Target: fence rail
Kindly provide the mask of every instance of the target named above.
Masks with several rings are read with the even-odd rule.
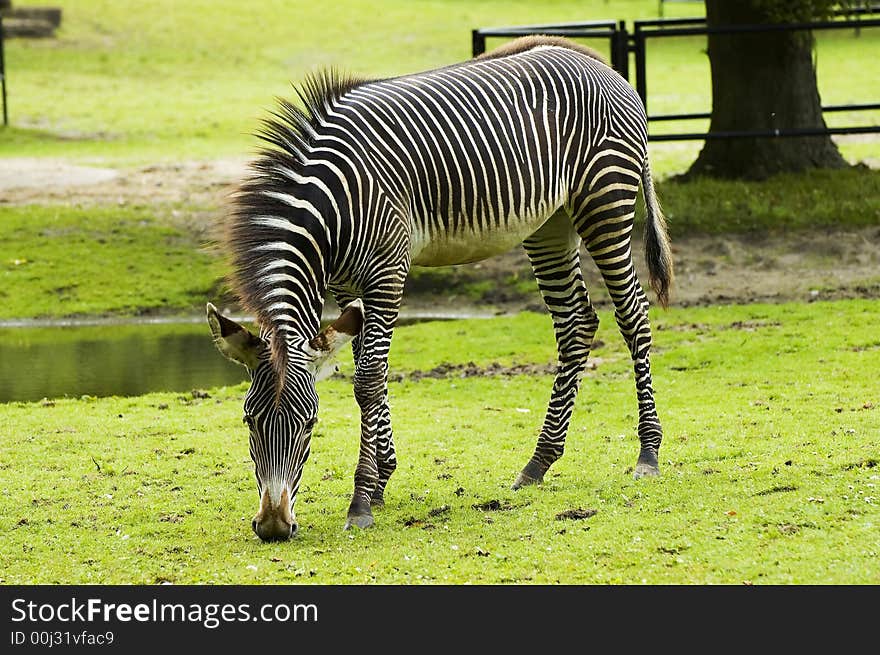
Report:
[[[565,36],[573,38],[608,40],[611,64],[623,77],[630,81],[630,54],[634,57],[635,79],[634,86],[644,105],[649,122],[684,121],[711,118],[711,112],[651,115],[648,109],[647,59],[647,43],[651,39],[718,34],[758,33],[853,29],[857,34],[863,29],[880,28],[880,19],[863,17],[880,14],[880,6],[853,8],[836,12],[838,19],[782,24],[741,25],[709,27],[705,18],[683,18],[634,21],[632,31],[627,30],[626,21],[606,21],[485,28],[472,30],[472,54],[476,56],[486,51],[486,37],[511,37],[540,34]],[[880,133],[880,125],[856,125],[847,127],[761,129],[737,131],[689,132],[674,134],[648,134],[648,140],[663,141],[769,137],[794,137],[846,134]],[[823,113],[847,111],[854,112],[880,109],[880,102],[866,102],[841,105],[822,106]]]

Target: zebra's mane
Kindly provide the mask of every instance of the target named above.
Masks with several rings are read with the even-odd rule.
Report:
[[[290,209],[272,195],[289,193],[292,181],[278,171],[298,172],[307,158],[320,124],[336,101],[349,91],[369,81],[340,73],[333,69],[326,69],[307,76],[301,84],[293,87],[299,103],[283,98],[277,98],[275,107],[261,123],[261,127],[254,135],[266,144],[258,149],[247,176],[230,195],[221,238],[223,249],[229,259],[228,285],[243,309],[255,317],[263,333],[270,335],[271,357],[278,381],[277,394],[282,390],[288,358],[284,321],[280,321],[271,309],[272,301],[266,299],[266,267],[272,257],[259,249],[266,244],[289,237],[273,225],[254,220],[258,216],[291,216]],[[310,224],[299,226],[315,234],[323,233],[323,227]]]
[[[560,36],[535,34],[517,38],[502,45],[490,51],[477,56],[475,60],[485,60],[498,58],[525,52],[534,48],[544,46],[552,46],[561,47],[578,52],[608,65],[603,56],[593,49]]]
[[[334,102],[353,89],[372,80],[361,78],[344,73],[332,68],[328,68],[310,74],[298,85],[294,85],[294,91],[302,106],[298,105],[286,98],[276,98],[277,105],[267,118],[261,121],[262,127],[255,135],[272,147],[262,149],[260,155],[271,157],[279,152],[299,160],[307,150],[320,122],[327,117],[327,112]]]

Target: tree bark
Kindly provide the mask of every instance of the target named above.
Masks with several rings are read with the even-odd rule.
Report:
[[[708,52],[711,70],[713,103],[710,128],[712,132],[797,128],[825,128],[812,53],[813,39],[811,32],[785,32],[713,34],[708,35]],[[707,176],[740,179],[762,179],[781,172],[797,172],[812,168],[842,168],[848,166],[829,135],[806,137],[778,137],[707,139],[702,150],[684,177]],[[767,2],[760,0],[705,0],[707,23],[710,27],[743,24],[759,24],[772,22],[766,11]]]

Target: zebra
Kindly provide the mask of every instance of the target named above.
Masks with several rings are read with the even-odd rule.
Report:
[[[224,356],[246,367],[252,380],[243,403],[261,506],[251,525],[261,540],[286,540],[298,531],[294,507],[318,412],[316,383],[334,372],[334,356],[350,342],[354,361],[353,389],[361,417],[360,447],[344,529],[374,525],[373,508],[383,506],[386,486],[397,464],[388,399],[388,356],[410,266],[444,266],[479,261],[523,245],[553,324],[559,360],[549,403],[534,453],[513,481],[512,489],[541,482],[550,466],[562,456],[573,407],[599,321],[582,277],[579,249],[582,243],[601,273],[634,364],[640,450],[633,476],[659,475],[658,454],[663,434],[656,410],[649,361],[651,341],[647,299],[634,268],[630,240],[640,182],[646,204],[645,251],[651,286],[663,308],[668,302],[673,273],[670,241],[649,168],[645,109],[634,89],[593,50],[560,37],[530,36],[514,40],[476,58],[420,73],[369,81],[328,69],[311,74],[295,89],[301,104],[281,98],[255,134],[264,142],[251,161],[249,172],[231,195],[221,243],[229,258],[229,283],[240,304],[259,324],[258,336],[207,304],[207,318],[216,346]],[[321,330],[321,313],[329,293],[341,309],[338,318]]]

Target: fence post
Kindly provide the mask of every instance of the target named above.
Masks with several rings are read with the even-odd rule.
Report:
[[[636,89],[638,94],[642,100],[646,114],[648,113],[647,106],[647,90],[646,67],[646,39],[641,30],[641,27],[637,21],[634,25],[634,30],[633,34],[636,72]]]
[[[624,79],[629,79],[629,62],[628,43],[629,37],[624,20],[620,20],[612,35],[611,59],[612,65]]]
[[[472,32],[472,56],[475,57],[484,53],[485,51],[485,37],[479,30],[475,29]]]
[[[4,50],[4,31],[2,14],[0,14],[0,88],[2,88],[3,121],[4,126],[8,125],[7,99],[6,92],[5,63]]]

